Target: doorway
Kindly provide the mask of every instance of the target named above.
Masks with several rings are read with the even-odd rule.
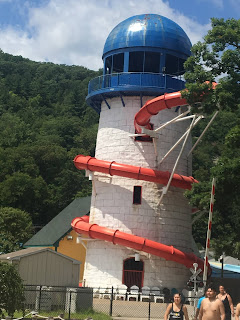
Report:
[[[135,258],[129,258],[123,261],[123,284],[125,284],[128,288],[128,290],[131,286],[136,285],[140,288],[143,286],[144,265],[143,261],[135,261]]]

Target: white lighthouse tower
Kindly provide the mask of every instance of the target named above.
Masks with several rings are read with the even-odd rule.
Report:
[[[191,208],[184,196],[185,189],[191,188],[191,159],[188,155],[191,145],[191,139],[187,131],[191,124],[191,120],[180,121],[187,112],[187,106],[179,102],[172,93],[185,88],[182,76],[184,72],[183,64],[190,55],[191,42],[185,32],[174,22],[162,16],[154,14],[133,16],[120,23],[110,33],[106,41],[103,52],[104,71],[103,76],[90,80],[87,103],[100,113],[95,158],[80,156],[75,157],[76,168],[87,170],[93,183],[91,207],[89,219],[82,228],[77,222],[73,222],[73,226],[77,232],[89,235],[92,241],[88,241],[84,274],[86,286],[98,287],[117,286],[121,284],[153,287],[183,288],[189,278],[189,268],[197,258],[192,254],[191,239]],[[178,139],[183,136],[181,143]],[[139,113],[142,106],[144,110]]]

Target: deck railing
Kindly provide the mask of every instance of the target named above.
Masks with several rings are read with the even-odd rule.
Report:
[[[149,88],[168,89],[173,89],[176,91],[184,89],[185,85],[185,80],[184,82],[182,76],[178,76],[159,73],[154,73],[132,72],[126,73],[116,73],[104,75],[98,77],[93,79],[89,83],[88,90],[88,94],[91,94],[99,90],[107,89],[111,90],[111,88],[122,88],[122,90],[128,90],[145,87]]]

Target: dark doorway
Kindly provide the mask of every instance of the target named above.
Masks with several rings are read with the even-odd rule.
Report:
[[[141,261],[135,261],[135,259],[133,258],[129,258],[124,261],[123,270],[123,284],[127,285],[128,289],[129,288],[134,285],[137,285],[140,289],[143,285],[143,281],[144,263]]]

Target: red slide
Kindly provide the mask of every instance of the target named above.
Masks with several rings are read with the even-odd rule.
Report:
[[[191,268],[196,261],[202,270],[204,269],[204,261],[193,254],[183,252],[171,246],[169,246],[134,235],[125,233],[118,230],[114,230],[96,225],[97,224],[89,224],[87,216],[80,218],[75,218],[72,222],[72,228],[78,233],[88,235],[90,238],[103,240],[144,252],[172,261],[185,265],[187,268]],[[95,171],[107,174],[120,176],[135,179],[158,183],[166,185],[170,176],[169,172],[158,171],[153,169],[145,168],[113,162],[100,160],[89,156],[77,155],[74,160],[74,163],[77,169],[81,170],[86,169],[86,170]],[[151,116],[156,115],[161,110],[178,106],[187,105],[187,101],[181,98],[181,92],[175,92],[173,93],[165,94],[149,101],[145,104],[135,116],[134,124],[137,132],[141,132],[141,126],[151,129],[149,124]],[[171,185],[183,189],[191,189],[191,184],[197,182],[194,178],[184,176],[174,173]]]
[[[157,183],[165,185],[167,184],[170,176],[170,172],[159,171],[148,168],[144,168],[130,165],[107,161],[97,159],[91,156],[77,155],[74,160],[74,163],[77,169],[81,170],[85,169],[86,170],[95,171],[107,174],[119,176],[134,179],[148,181]],[[174,174],[171,184],[173,186],[184,189],[191,189],[192,183],[198,183],[193,177],[188,177],[177,174]]]
[[[153,115],[157,115],[161,110],[168,109],[179,106],[187,105],[188,104],[186,100],[186,99],[181,98],[181,92],[180,91],[167,94],[162,95],[148,101],[145,104],[139,111],[135,116],[134,124],[137,133],[141,133],[141,129],[140,126],[147,127],[145,128],[151,129],[150,123],[150,119]]]
[[[106,241],[110,242],[140,251],[141,251],[163,258],[169,261],[174,261],[181,264],[186,266],[188,268],[192,268],[194,262],[198,263],[199,268],[204,269],[204,261],[192,253],[185,253],[177,249],[172,246],[168,246],[151,240],[130,234],[122,232],[118,230],[113,230],[108,228],[102,227],[96,224],[88,224],[89,218],[88,216],[82,216],[84,217],[74,219],[71,224],[72,227],[77,233],[86,235],[93,239],[97,239]]]

